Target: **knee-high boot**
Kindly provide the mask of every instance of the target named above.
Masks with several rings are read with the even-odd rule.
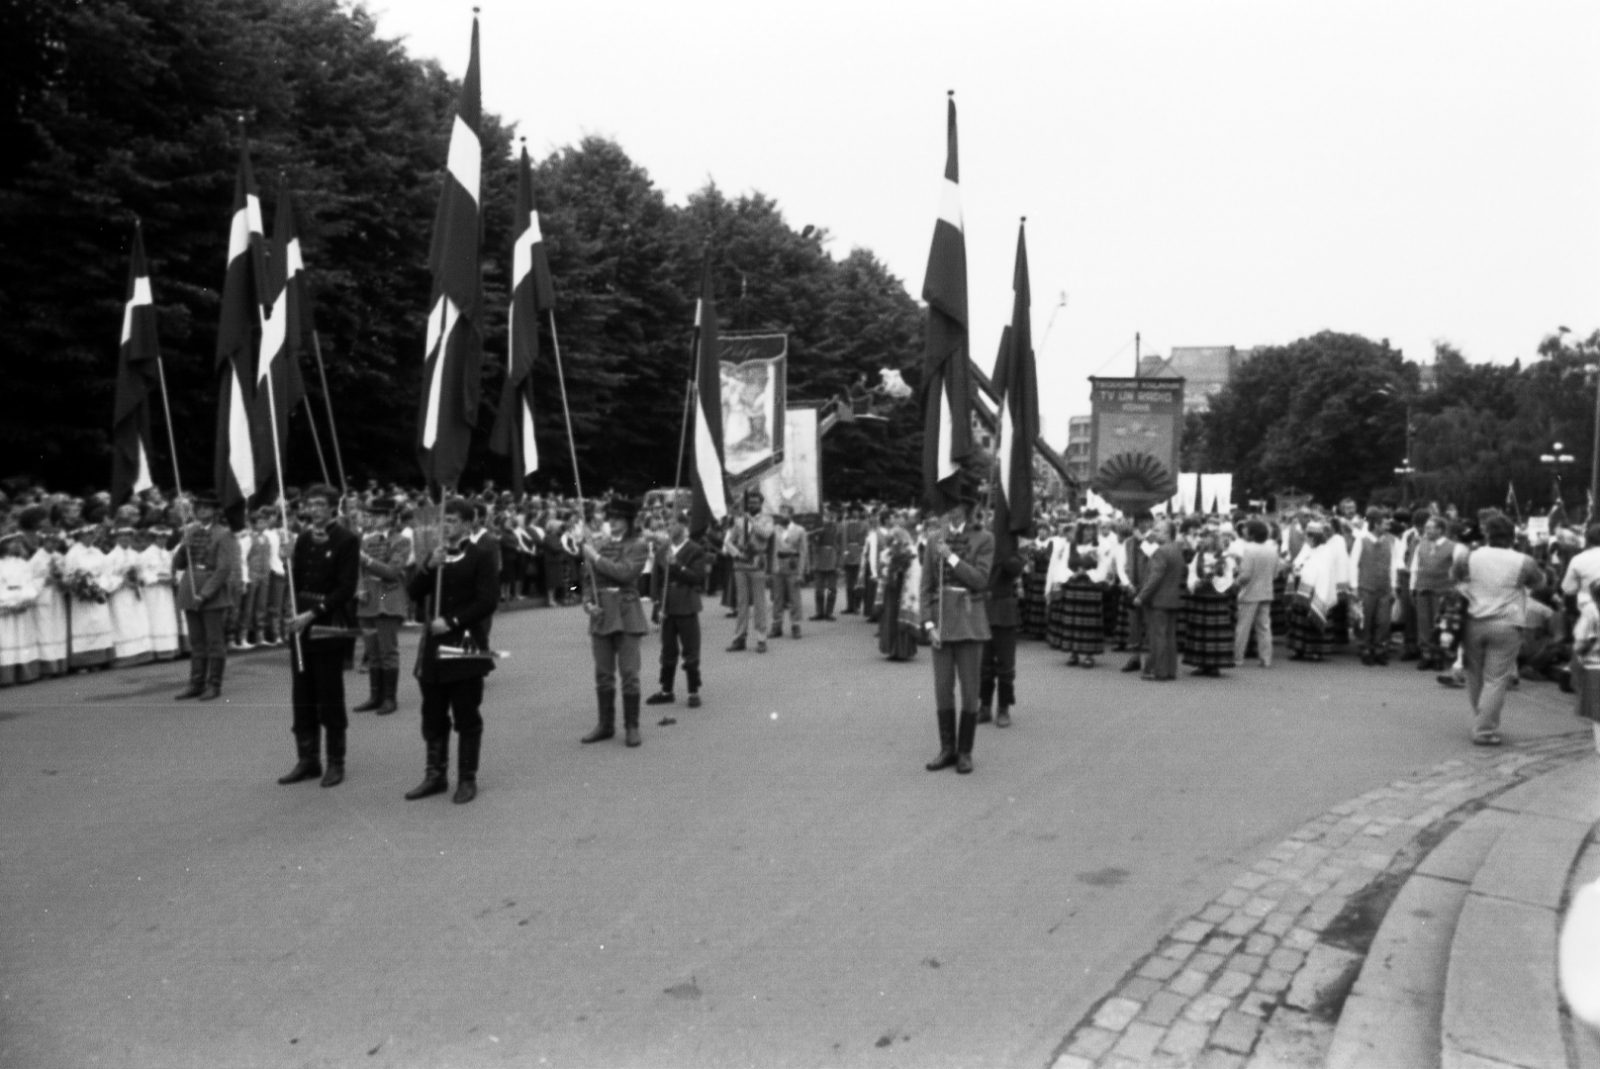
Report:
[[[639,729],[639,720],[641,699],[639,694],[631,694],[623,693],[623,700],[625,735],[625,744],[629,747],[637,747],[642,744]]]
[[[397,711],[397,694],[399,674],[399,668],[378,669],[379,681],[379,704],[374,710],[377,715],[388,715]]]
[[[941,748],[936,758],[925,766],[928,771],[937,771],[957,764],[955,716],[955,710],[941,709],[936,712]]]
[[[342,728],[330,728],[325,728],[326,770],[321,781],[321,787],[333,787],[343,782],[346,746],[346,730]]]
[[[971,756],[977,721],[977,713],[964,711],[960,715],[956,764],[956,769],[959,774],[969,774],[973,769]]]
[[[478,768],[481,744],[481,733],[459,734],[458,741],[458,785],[452,800],[456,804],[466,804],[476,797],[476,776]]]
[[[220,689],[227,661],[225,657],[208,659],[206,663],[206,671],[205,688],[197,698],[201,701],[208,701],[215,700],[220,697]]]
[[[319,733],[304,733],[296,735],[296,741],[298,760],[293,770],[278,779],[279,784],[287,785],[318,777],[323,774],[319,751],[320,740]]]
[[[598,720],[597,727],[579,741],[584,744],[595,743],[613,738],[615,733],[615,690],[597,690]]]
[[[383,703],[383,670],[372,664],[368,671],[369,689],[369,696],[366,701],[352,708],[352,712],[361,713],[377,711]]]
[[[189,683],[186,688],[175,695],[174,700],[181,700],[197,698],[204,692],[208,659],[195,653],[191,658]]]
[[[448,788],[447,770],[449,747],[449,738],[447,734],[444,738],[426,740],[426,762],[424,779],[417,787],[405,794],[405,800],[415,800],[445,792]]]

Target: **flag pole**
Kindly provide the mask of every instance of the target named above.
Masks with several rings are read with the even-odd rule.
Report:
[[[289,532],[282,460],[283,455],[279,438],[275,392],[270,366],[266,378],[269,412],[271,424],[275,472],[278,484],[277,493],[283,539],[283,545],[287,545]],[[298,616],[294,571],[292,565],[285,568],[289,601],[289,614],[291,618]],[[300,634],[298,630],[291,638],[293,658],[296,670],[305,671],[305,664]]]
[[[554,313],[553,308],[547,312],[551,329],[553,354],[557,371],[569,449],[573,470],[575,490],[579,505],[580,521],[586,531],[588,526],[588,518],[579,470],[567,392]],[[591,564],[586,561],[584,566],[589,576],[592,593],[598,602],[598,582]]]
[[[325,372],[325,368],[320,346],[319,333],[313,328],[312,332],[313,348],[318,368],[327,416],[330,424],[330,437],[339,476],[341,493],[342,497],[349,495],[348,486],[337,434]],[[326,480],[326,466],[324,462],[324,471]]]
[[[158,381],[162,398],[171,455],[174,471],[174,488],[177,495],[182,495],[181,478],[179,474],[177,452],[169,399],[164,374],[163,364],[158,350],[155,358],[158,374]],[[136,214],[135,219],[136,230],[142,234],[142,220]]]
[[[308,405],[306,409],[307,419],[319,465],[324,483],[332,483],[320,439],[320,435],[315,425],[314,415]]]

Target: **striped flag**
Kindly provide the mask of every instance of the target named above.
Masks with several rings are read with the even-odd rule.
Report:
[[[254,404],[256,332],[260,327],[265,280],[264,237],[260,202],[249,160],[247,143],[242,142],[229,241],[228,261],[220,308],[215,365],[219,391],[214,483],[219,502],[225,508],[248,499],[257,491],[257,475],[250,414]]]
[[[113,505],[120,504],[133,494],[154,486],[150,463],[152,445],[150,394],[158,382],[160,354],[149,274],[140,226],[136,226],[130,260],[129,277],[121,334],[112,430],[113,456],[111,487]]]
[[[433,279],[426,338],[423,386],[419,407],[418,450],[423,473],[430,485],[454,488],[465,466],[479,403],[482,350],[482,300],[479,262],[481,145],[480,136],[481,111],[478,22],[474,17],[469,63],[449,142],[446,171],[435,221],[429,261]]]
[[[286,453],[290,412],[305,398],[305,387],[298,363],[304,322],[303,263],[292,193],[285,182],[280,190],[275,212],[275,230],[266,273],[266,302],[262,319],[260,351],[255,380],[255,398],[252,443],[256,456],[257,487],[264,487],[276,472],[275,460],[279,451]],[[274,439],[270,416],[276,410],[277,434]]]
[[[533,193],[530,161],[525,144],[520,155],[517,199],[513,221],[512,290],[508,321],[508,349],[507,372],[490,446],[495,453],[512,457],[511,487],[515,493],[523,493],[525,476],[539,469],[539,455],[535,436],[532,373],[539,351],[539,326],[544,314],[554,307],[555,295]]]
[[[998,432],[995,453],[999,467],[999,492],[994,499],[994,527],[998,553],[1015,545],[1016,534],[1026,535],[1032,528],[1034,507],[1032,471],[1034,442],[1039,433],[1040,420],[1036,365],[1031,343],[1031,295],[1024,227],[1020,224],[1013,281],[1014,297],[1012,324],[1007,328],[992,380],[998,400]]]
[[[952,94],[948,102],[947,160],[942,196],[922,292],[928,311],[923,378],[924,439],[923,454],[924,491],[929,507],[942,510],[957,502],[961,463],[972,451],[965,244],[959,196],[956,112]]]
[[[696,368],[694,424],[694,463],[690,474],[693,494],[690,522],[691,533],[698,534],[728,514],[724,468],[719,332],[708,259],[703,267],[701,293],[696,305],[695,331],[696,343]]]

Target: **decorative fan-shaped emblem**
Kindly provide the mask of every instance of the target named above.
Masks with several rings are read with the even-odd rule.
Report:
[[[1092,482],[1092,488],[1101,496],[1126,513],[1149,510],[1154,505],[1167,500],[1177,491],[1176,479],[1155,456],[1143,452],[1123,452],[1114,455],[1101,465]]]

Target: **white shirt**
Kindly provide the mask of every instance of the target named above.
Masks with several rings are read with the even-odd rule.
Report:
[[[1600,547],[1591,547],[1577,554],[1570,562],[1561,584],[1561,589],[1564,594],[1576,596],[1580,610],[1591,603],[1590,588],[1593,583],[1600,579]]]

